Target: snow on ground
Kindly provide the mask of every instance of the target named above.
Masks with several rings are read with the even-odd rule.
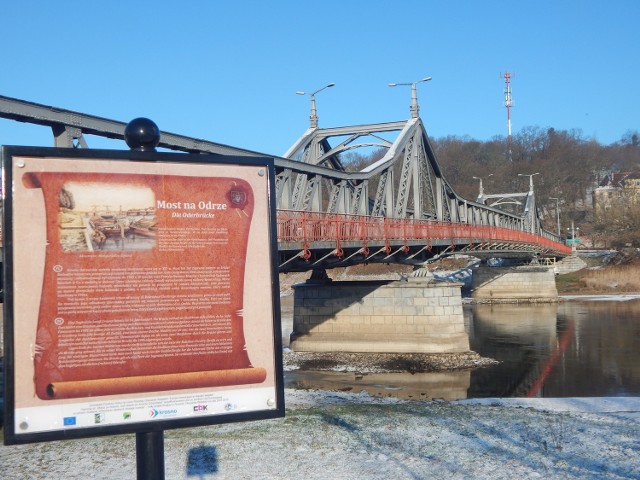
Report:
[[[640,294],[617,294],[613,295],[605,294],[593,294],[591,295],[560,295],[559,298],[563,300],[571,300],[594,301],[617,301],[619,302],[640,299]]]
[[[286,418],[169,431],[165,432],[165,467],[167,479],[461,479],[563,478],[597,479],[640,478],[640,398],[536,399],[489,399],[452,402],[416,402],[377,398],[361,393],[307,391],[286,389]],[[128,435],[17,446],[0,447],[1,475],[3,479],[135,479],[135,437]]]

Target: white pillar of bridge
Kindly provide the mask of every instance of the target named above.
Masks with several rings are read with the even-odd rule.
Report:
[[[553,267],[537,266],[502,267],[480,267],[472,268],[472,299],[479,303],[522,303],[529,302],[534,303],[557,302],[559,299],[555,281],[555,272]]]
[[[461,295],[461,283],[435,282],[428,278],[410,278],[404,281],[365,281],[335,282],[328,279],[324,281],[310,281],[294,286],[294,308],[293,331],[290,338],[290,348],[295,351],[320,352],[387,353],[457,353],[469,351],[469,337],[465,331]]]

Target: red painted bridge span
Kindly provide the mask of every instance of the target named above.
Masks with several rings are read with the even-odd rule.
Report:
[[[457,253],[464,253],[481,257],[517,258],[528,261],[535,257],[563,257],[571,254],[571,249],[552,238],[502,227],[430,220],[397,219],[384,217],[285,210],[277,210],[277,232],[280,270],[284,272],[291,271],[303,271],[318,268],[332,268],[368,262],[421,264],[435,257]]]

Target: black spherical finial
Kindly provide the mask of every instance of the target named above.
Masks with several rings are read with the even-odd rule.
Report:
[[[158,127],[151,119],[140,117],[129,122],[125,128],[124,133],[124,139],[130,149],[140,151],[155,151],[155,147],[159,144],[160,138],[160,132]]]

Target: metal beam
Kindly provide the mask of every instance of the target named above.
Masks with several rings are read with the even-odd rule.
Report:
[[[18,121],[46,126],[60,130],[65,127],[70,127],[78,129],[84,134],[95,135],[113,139],[124,140],[124,130],[127,123],[112,120],[105,118],[50,106],[29,102],[8,97],[0,96],[0,117]],[[192,153],[204,152],[231,155],[241,155],[264,156],[264,154],[203,140],[162,131],[159,147],[180,151]]]
[[[320,209],[322,204],[322,183],[327,182],[334,186],[330,204],[335,211],[351,213],[354,208],[359,211],[369,205],[369,199],[363,197],[369,189],[359,190],[362,182],[378,181],[372,214],[391,216],[397,214],[404,217],[414,215],[451,221],[471,217],[480,224],[511,225],[545,236],[556,236],[541,229],[532,194],[527,200],[526,219],[477,202],[468,201],[456,194],[443,176],[421,120],[418,116],[407,121],[324,129],[310,128],[289,151],[291,155],[302,154],[311,156],[303,162],[162,131],[159,147],[171,150],[193,153],[212,153],[230,155],[266,156],[273,158],[276,167],[278,196],[287,208]],[[52,129],[56,146],[87,148],[86,134],[123,140],[126,123],[36,103],[0,96],[0,118],[47,126]],[[351,136],[350,140],[366,135],[392,131],[400,132],[383,158],[359,172],[344,172],[337,157],[331,158],[337,149],[349,147],[344,141],[339,148],[331,149],[327,139],[334,136]],[[393,168],[399,162],[404,162],[396,199],[394,192]],[[335,168],[329,168],[313,164],[327,155]],[[462,215],[458,208],[462,201],[472,213]],[[524,194],[502,194],[503,198],[513,198]],[[409,209],[409,197],[412,192],[413,201]]]

